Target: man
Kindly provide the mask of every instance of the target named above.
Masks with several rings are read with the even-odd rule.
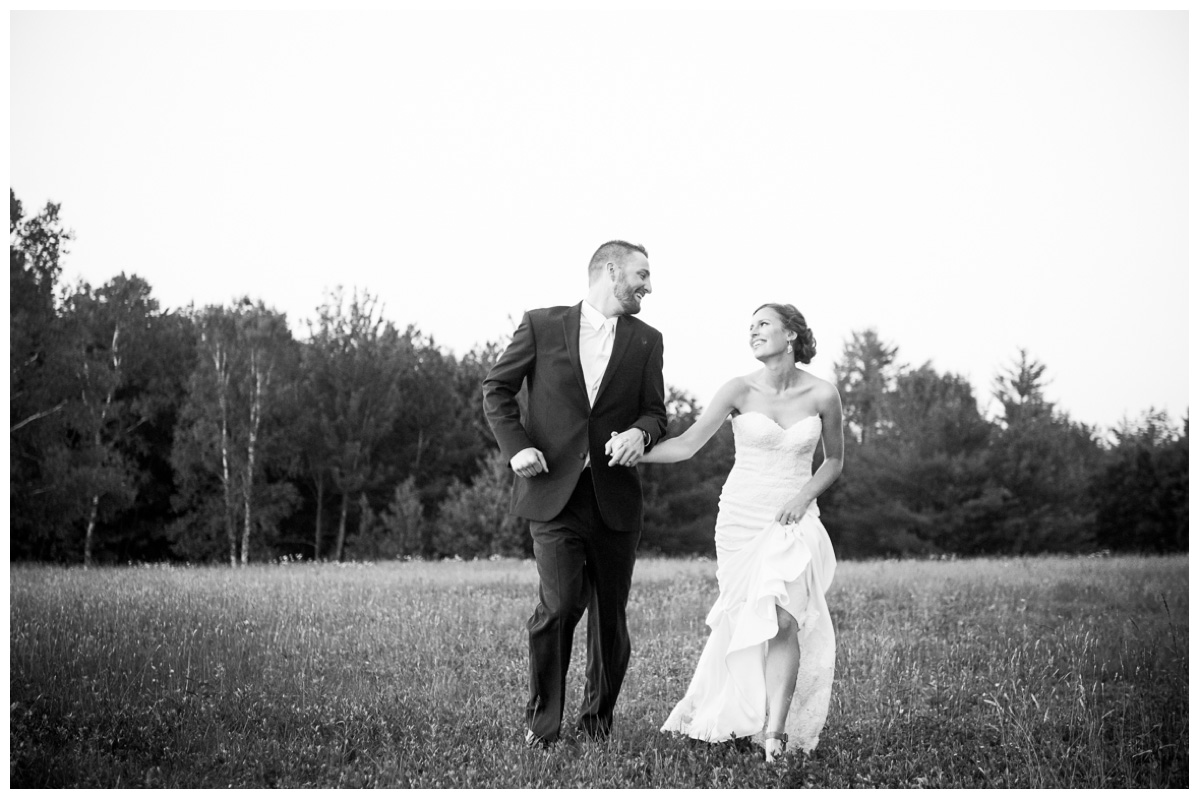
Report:
[[[484,410],[501,450],[516,474],[510,512],[529,521],[540,582],[539,601],[529,621],[531,694],[526,709],[526,744],[546,748],[560,738],[573,631],[588,609],[586,688],[576,731],[591,738],[607,738],[630,653],[625,611],[642,521],[642,495],[636,463],[666,432],[662,334],[633,316],[640,311],[642,298],[652,290],[646,248],[620,241],[602,244],[589,262],[589,290],[582,304],[526,311],[512,341],[483,382]],[[528,391],[523,416],[517,399],[524,383]]]

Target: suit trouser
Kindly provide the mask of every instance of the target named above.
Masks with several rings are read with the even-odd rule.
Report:
[[[588,612],[586,685],[578,725],[582,732],[594,736],[606,736],[611,729],[614,708],[628,664],[631,650],[626,621],[626,608],[640,531],[616,531],[603,524],[589,470],[585,468],[566,507],[553,521],[529,523],[540,581],[539,602],[528,622],[530,654],[530,696],[526,709],[526,725],[540,738],[552,742],[559,737],[565,702],[565,688],[574,631],[586,608]]]

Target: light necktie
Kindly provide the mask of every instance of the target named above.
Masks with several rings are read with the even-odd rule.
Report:
[[[593,371],[593,380],[589,388],[589,401],[593,406],[608,362],[611,355],[612,345],[615,330],[616,318],[612,317],[605,320],[600,329],[600,342],[596,354]]]

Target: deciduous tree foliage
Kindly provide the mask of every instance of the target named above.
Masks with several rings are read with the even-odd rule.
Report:
[[[640,547],[642,551],[667,555],[690,554],[715,555],[714,531],[720,491],[733,464],[733,435],[728,419],[709,442],[691,459],[675,464],[649,464],[641,466],[644,501],[644,527]],[[668,415],[667,437],[678,436],[699,418],[702,409],[694,396],[674,386],[668,386],[666,404]]]
[[[60,260],[74,235],[61,224],[58,204],[50,203],[37,215],[26,219],[22,205],[10,189],[10,331],[9,335],[10,477],[11,554],[15,557],[60,558],[73,550],[72,531],[87,511],[83,501],[77,502],[81,487],[74,486],[68,473],[72,462],[66,424],[66,406],[76,391],[69,356],[68,329],[58,310],[57,283],[61,270]]]
[[[68,419],[76,444],[75,468],[89,472],[78,483],[89,488],[83,499],[86,504],[83,543],[83,564],[92,564],[97,523],[131,507],[137,499],[137,466],[125,456],[132,446],[130,439],[147,415],[154,396],[129,391],[134,377],[143,374],[148,366],[148,333],[158,310],[149,285],[139,277],[120,275],[96,290],[83,282],[66,300],[63,316],[72,329],[70,356],[75,365],[78,394]]]
[[[309,448],[304,458],[317,492],[318,509],[313,542],[313,557],[322,558],[321,528],[326,479],[340,498],[333,558],[339,562],[344,558],[348,519],[354,503],[367,510],[366,493],[389,476],[388,462],[380,457],[379,449],[397,424],[402,408],[401,385],[405,375],[417,364],[411,333],[403,334],[382,318],[377,299],[365,293],[354,293],[348,300],[338,288],[319,309],[317,321],[310,324],[311,335],[304,349],[304,381],[302,391],[313,432],[304,438]]]
[[[10,192],[10,449],[11,557],[63,561],[163,558],[169,554],[165,536],[174,478],[169,462],[174,424],[184,378],[190,371],[194,346],[185,316],[160,310],[145,280],[121,274],[96,289],[83,283],[68,290],[58,285],[65,245],[72,237],[58,220],[58,207],[52,203],[34,219],[24,220],[20,203]]]
[[[191,555],[212,557],[219,541],[231,565],[247,564],[256,532],[270,535],[277,530],[278,523],[296,504],[296,492],[287,477],[293,470],[294,451],[287,423],[293,408],[298,351],[283,315],[246,298],[229,307],[209,306],[195,313],[199,352],[180,417],[172,462],[180,479],[176,507],[184,513],[173,527],[181,550]]]
[[[172,502],[176,476],[171,460],[178,417],[186,395],[187,384],[195,366],[196,352],[195,330],[188,313],[164,309],[149,315],[135,347],[128,348],[123,384],[117,395],[126,410],[128,423],[115,439],[115,447],[133,473],[136,485],[136,496],[132,504],[111,511],[98,522],[94,556],[105,561],[155,561],[168,559],[173,554],[167,526],[174,517]]]

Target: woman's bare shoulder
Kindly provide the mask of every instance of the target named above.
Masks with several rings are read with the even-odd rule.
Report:
[[[840,403],[840,395],[835,385],[831,382],[817,376],[809,372],[805,371],[809,385],[809,390],[817,401],[819,405],[823,407],[830,403]]]
[[[733,409],[739,409],[743,405],[748,394],[753,390],[755,373],[745,375],[735,376],[726,381],[718,390],[714,398],[714,403],[719,403]]]

